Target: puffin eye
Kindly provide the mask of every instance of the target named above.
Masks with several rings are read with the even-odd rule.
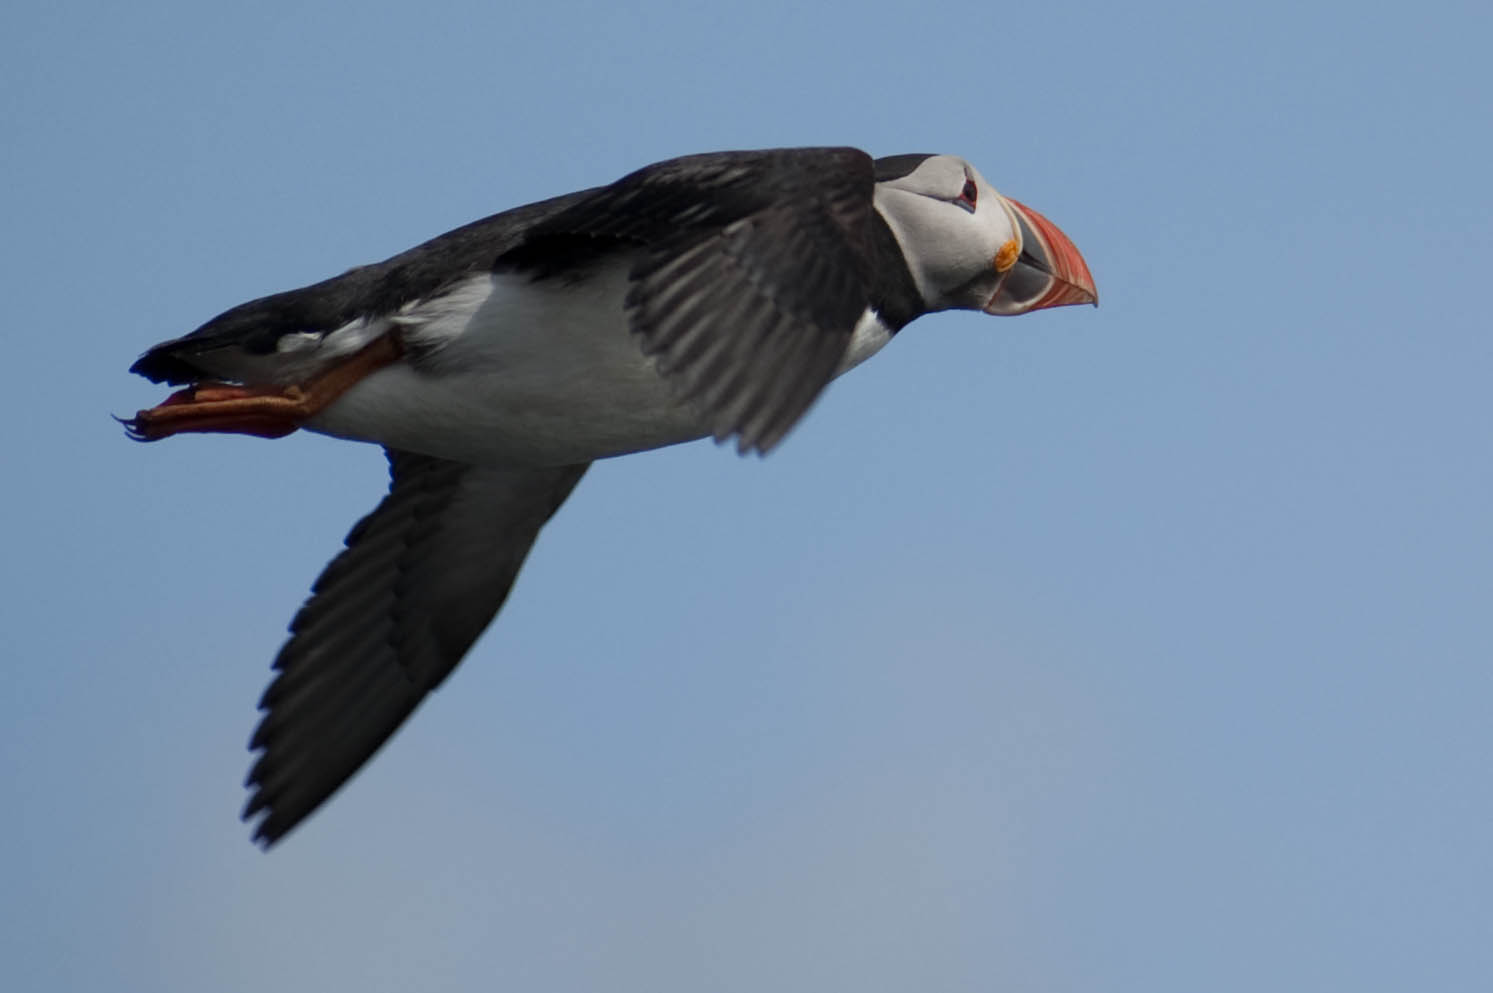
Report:
[[[977,194],[977,188],[972,180],[967,178],[960,195],[954,202],[970,213],[974,213],[976,208]]]

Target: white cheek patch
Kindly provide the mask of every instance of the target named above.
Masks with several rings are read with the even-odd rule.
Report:
[[[999,275],[994,266],[1002,246],[1016,238],[1015,227],[1000,195],[961,160],[945,159],[934,164],[944,168],[959,162],[957,173],[948,180],[947,189],[957,191],[961,183],[973,181],[976,191],[974,212],[939,194],[918,192],[928,183],[887,182],[877,186],[873,204],[896,238],[918,291],[929,308],[935,310],[957,307],[975,308],[984,303]],[[928,180],[919,170],[910,175],[912,180]]]
[[[939,295],[937,287],[932,284],[927,271],[927,254],[922,248],[919,226],[911,223],[924,209],[925,204],[931,205],[931,201],[918,194],[879,184],[874,192],[873,205],[893,233],[919,292],[925,301],[933,302]]]

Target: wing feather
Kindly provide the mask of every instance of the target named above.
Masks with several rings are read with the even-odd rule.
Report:
[[[530,229],[523,243],[500,259],[499,266],[547,279],[621,248],[636,252],[626,304],[630,326],[662,373],[677,384],[680,397],[702,409],[718,441],[735,435],[740,450],[770,450],[797,421],[834,376],[871,297],[869,262],[873,232],[874,165],[868,155],[855,149],[819,148],[720,153],[678,159],[650,166],[589,195]]]
[[[274,663],[278,674],[260,701],[264,715],[250,743],[262,753],[246,779],[252,791],[244,811],[245,820],[256,818],[255,839],[269,846],[298,824],[354,774],[455,667],[501,606],[539,530],[568,495],[587,467],[583,465],[550,468],[488,468],[390,451],[391,490],[379,506],[350,531],[345,549],[313,584],[313,594],[291,624],[291,636]]]

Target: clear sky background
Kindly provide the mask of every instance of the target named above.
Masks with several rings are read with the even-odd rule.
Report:
[[[0,739],[0,970],[12,990],[703,991],[1481,991],[1493,988],[1493,483],[1489,267],[1493,262],[1488,3],[669,4],[22,3],[0,11],[0,275],[6,305]],[[245,299],[321,279],[499,209],[612,179],[652,160],[712,149],[845,143],[876,153],[955,152],[1069,232],[1095,272],[1103,304],[1005,320],[955,313],[924,318],[829,393],[777,454],[763,461],[701,443],[598,465],[544,535],[499,622],[389,748],[332,803],[267,855],[236,819],[256,703],[288,620],[347,529],[384,491],[378,450],[325,439],[186,438],[135,446],[111,420],[165,396],[125,370],[139,352]]]

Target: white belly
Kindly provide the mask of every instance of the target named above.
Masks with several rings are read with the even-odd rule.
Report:
[[[622,304],[626,283],[624,267],[601,270],[580,284],[551,279],[533,283],[525,276],[481,274],[446,295],[406,309],[395,319],[416,360],[388,367],[359,382],[307,425],[315,431],[478,464],[569,464],[691,440],[709,433],[701,417],[679,402],[626,327]]]
[[[680,401],[626,326],[623,302],[627,288],[626,263],[600,269],[579,283],[553,278],[532,283],[527,276],[483,274],[473,277],[442,296],[408,305],[391,319],[413,357],[364,378],[307,424],[313,431],[476,464],[571,464],[693,440],[711,433],[704,417]],[[890,339],[890,332],[870,310],[857,325],[837,376],[876,352]]]

